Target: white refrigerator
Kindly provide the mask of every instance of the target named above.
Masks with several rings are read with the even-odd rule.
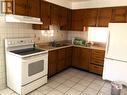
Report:
[[[127,86],[127,23],[109,23],[109,34],[107,43],[105,56],[104,63],[103,78],[104,80],[115,81],[122,83],[122,84]]]

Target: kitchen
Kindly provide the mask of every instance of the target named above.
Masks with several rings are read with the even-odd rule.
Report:
[[[64,94],[71,95],[83,95],[87,94],[94,95],[110,95],[111,88],[110,83],[103,81],[101,76],[95,74],[102,74],[103,70],[104,56],[105,47],[105,43],[107,39],[108,31],[107,27],[109,22],[120,23],[126,23],[127,18],[126,11],[126,7],[127,1],[124,0],[120,1],[119,0],[115,1],[109,1],[89,0],[82,0],[78,2],[75,0],[73,2],[66,0],[62,1],[58,0],[48,0],[48,3],[42,0],[37,2],[33,0],[32,3],[28,0],[20,1],[22,0],[15,0],[17,5],[15,10],[13,14],[23,15],[28,16],[39,17],[40,14],[43,24],[41,25],[21,23],[9,23],[5,22],[5,15],[1,14],[0,21],[0,55],[1,53],[0,60],[1,64],[0,65],[0,83],[1,95],[18,95],[12,91],[6,88],[7,81],[6,72],[5,53],[4,42],[5,38],[33,38],[36,43],[35,47],[40,47],[38,48],[44,49],[45,48],[49,50],[48,57],[48,76],[49,78],[47,86],[43,86],[39,89],[28,94],[33,95],[41,95],[45,94],[52,95],[60,95]],[[79,44],[82,42],[82,39],[86,41],[98,42],[100,43],[94,43],[95,46],[91,47],[87,47],[76,45],[71,45],[75,37],[77,37],[79,42],[76,43]],[[26,5],[30,2],[33,6],[28,6],[28,10],[19,7],[17,3]],[[12,7],[9,3],[7,13],[12,13]],[[127,93],[125,87],[122,90],[122,95],[126,95]],[[47,46],[51,42],[55,42],[55,47]],[[72,66],[79,69],[71,68]],[[64,83],[65,81],[65,85],[59,85]],[[78,8],[80,10],[74,10]],[[88,73],[92,71],[94,73]],[[60,80],[57,83],[56,80]],[[87,84],[82,86],[81,84]],[[2,10],[3,13],[6,11]],[[95,59],[90,60],[94,57]],[[22,18],[21,22],[24,20]],[[61,46],[61,42],[62,44],[64,46]],[[39,4],[38,6],[35,4]],[[89,42],[87,45],[89,46]],[[83,64],[85,61],[85,65]]]

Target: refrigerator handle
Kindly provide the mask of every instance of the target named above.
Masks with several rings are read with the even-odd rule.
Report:
[[[107,44],[106,51],[105,55],[107,55],[109,50],[109,46],[110,40],[110,30],[109,32]]]

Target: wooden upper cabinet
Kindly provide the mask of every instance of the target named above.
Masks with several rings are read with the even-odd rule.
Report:
[[[51,14],[49,13],[51,12],[50,9],[51,6],[50,3],[43,1],[41,1],[41,17],[43,24],[41,25],[41,29],[45,29],[45,30],[49,29],[50,21],[51,20],[50,17]]]
[[[72,10],[72,25],[71,29],[74,30],[79,31],[83,31],[83,24],[84,14],[84,10],[80,9],[78,10]]]
[[[40,0],[13,0],[13,14],[27,16],[36,17],[40,17]]]
[[[88,27],[86,26],[95,27],[96,25],[98,12],[98,9],[86,9],[85,12],[84,17],[83,21],[84,19],[83,25],[84,23],[84,27],[85,26]]]
[[[39,25],[35,25],[34,23],[33,28],[33,29],[40,30],[48,30],[49,29],[50,21],[51,20],[50,17],[50,8],[51,4],[48,2],[41,0],[41,10],[40,8],[41,19],[43,23],[44,24]]]
[[[111,21],[112,13],[112,8],[101,8],[99,9],[98,10],[98,15],[97,22],[96,26],[101,27],[108,27],[108,23]]]
[[[110,22],[118,23],[122,23],[127,22],[127,7],[115,7],[117,8],[112,8],[112,21]]]
[[[27,0],[14,0],[13,5],[13,14],[26,16],[27,14],[26,8],[27,6]]]
[[[67,15],[68,9],[54,4],[52,4],[51,7],[51,25],[55,25],[59,26],[61,30],[67,30]]]
[[[27,8],[28,16],[36,17],[40,18],[40,0],[28,0]]]
[[[67,30],[67,15],[68,9],[63,7],[61,7],[60,10],[60,29],[63,30]]]
[[[67,30],[71,30],[72,20],[72,11],[73,10],[69,9],[67,11]]]
[[[51,24],[54,25],[60,26],[60,6],[58,6],[54,4],[52,4],[51,7]]]

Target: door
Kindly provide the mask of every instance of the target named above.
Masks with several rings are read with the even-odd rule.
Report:
[[[27,14],[26,8],[27,6],[27,0],[14,0],[14,4],[12,5],[14,5],[14,9],[13,10],[14,14],[19,15],[21,15],[26,16]]]
[[[61,12],[60,10],[60,29],[63,30],[67,30],[67,8],[61,7],[60,8]]]
[[[48,60],[48,77],[50,77],[55,74],[56,74],[57,70],[56,72],[57,68],[56,70],[57,66],[57,61],[58,63],[57,58],[57,50],[52,50],[54,51],[49,51]]]
[[[51,13],[50,15],[51,10],[50,12],[51,8],[50,9],[51,5],[49,2],[48,2],[41,0],[41,11],[40,9],[41,21],[44,23],[40,25],[35,24],[33,25],[33,29],[40,30],[49,30],[49,26],[51,22],[51,16],[50,18]]]
[[[84,26],[88,27],[86,26],[92,27],[96,26],[97,17],[98,9],[86,9],[85,11],[84,20],[84,24],[83,22]]]
[[[108,27],[108,23],[111,21],[112,13],[112,8],[100,8],[99,10],[98,8],[98,13],[97,26],[102,27]]]
[[[28,0],[28,4],[27,8],[28,16],[36,17],[40,18],[40,0]]]
[[[73,58],[72,62],[72,66],[75,67],[80,68],[79,60],[80,56],[80,48],[78,47],[73,47],[73,51],[72,60]]]
[[[41,17],[43,24],[41,25],[41,29],[46,30],[50,29],[49,28],[50,22],[51,19],[50,18],[51,13],[50,15],[51,10],[50,12],[50,6],[51,6],[49,2],[43,1],[41,1]]]
[[[68,47],[67,49],[66,47],[66,62],[65,67],[67,68],[71,67],[72,59],[72,47]]]
[[[127,7],[114,7],[116,8],[112,8],[112,21],[110,22],[117,23],[123,23],[127,22]]]
[[[103,78],[104,80],[117,81],[122,83],[126,85],[125,83],[127,83],[127,73],[126,66],[127,68],[127,63],[120,61],[113,60],[109,59],[105,59],[104,64],[103,74]]]
[[[82,9],[78,9],[80,10],[72,10],[72,28],[71,26],[72,30],[77,31],[83,31],[83,24],[84,10]]]
[[[59,49],[58,52],[58,58],[57,62],[58,60],[57,67],[57,72],[59,72],[65,69],[67,67],[65,66],[66,64],[65,65],[66,59],[65,55],[66,53],[65,54],[66,50],[64,47],[63,49]]]
[[[39,55],[34,55],[29,57],[29,56],[24,58],[22,61],[22,66],[21,64],[22,68],[22,85],[24,85],[31,82],[44,76],[48,74],[47,73],[48,67],[47,68],[48,62],[48,54],[37,54]]]
[[[127,48],[127,44],[126,39],[127,41],[127,35],[126,37],[127,33],[127,23],[110,23],[109,26],[109,37],[107,45],[106,54],[106,58],[109,58],[118,60],[127,61],[127,53],[126,52]]]
[[[90,50],[86,48],[80,48],[80,58],[79,62],[80,66],[81,69],[88,70],[89,69],[90,57]]]
[[[60,26],[60,16],[59,12],[61,11],[60,8],[60,6],[52,4],[51,5],[51,24],[54,25]]]

